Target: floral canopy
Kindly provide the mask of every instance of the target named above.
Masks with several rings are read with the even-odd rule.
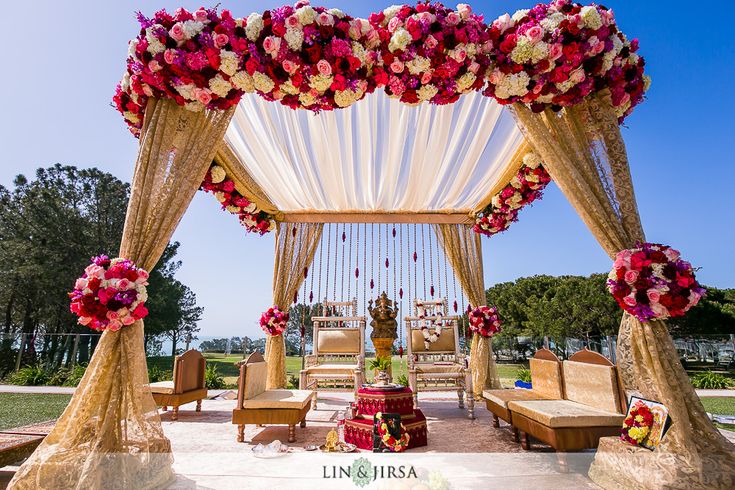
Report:
[[[522,206],[534,200],[552,177],[614,264],[607,285],[624,310],[617,345],[618,368],[625,392],[663,403],[674,423],[656,452],[634,453],[617,438],[601,443],[589,476],[604,488],[732,488],[735,477],[735,450],[710,422],[680,362],[664,319],[684,314],[702,296],[691,267],[674,249],[645,242],[619,123],[642,101],[649,84],[636,40],[630,40],[618,29],[613,12],[605,7],[557,0],[487,22],[464,3],[451,10],[438,3],[393,6],[362,19],[304,2],[238,18],[217,9],[161,11],[149,18],[139,13],[140,32],[129,44],[126,72],[114,95],[114,103],[140,142],[119,259],[100,261],[105,266],[123,263],[149,270],[157,263],[198,188],[215,194],[225,210],[237,215],[248,230],[263,234],[276,227],[275,220],[290,223],[277,231],[273,305],[285,313],[311,264],[324,222],[384,220],[435,223],[450,252],[453,270],[466,269],[459,279],[475,307],[485,300],[479,239],[469,228],[487,236],[506,230]],[[128,295],[140,305],[145,301],[144,281],[112,277],[98,267],[88,268],[88,276],[102,275],[109,283],[79,281],[72,299],[96,307],[81,316],[115,328],[106,328],[74,397],[51,433],[13,477],[11,488],[160,488],[173,481],[172,454],[148,386],[143,337],[143,309],[130,325],[116,294]],[[266,352],[275,373],[267,381],[285,387],[285,346],[281,335],[269,335]],[[474,334],[472,350],[472,376],[493,365],[489,338]]]

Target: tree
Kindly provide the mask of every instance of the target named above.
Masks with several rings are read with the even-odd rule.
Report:
[[[302,303],[298,303],[289,308],[289,320],[285,334],[285,339],[288,355],[300,355],[301,349],[301,327],[304,326],[304,332],[305,346],[311,345],[313,341],[313,324],[312,317],[320,315],[322,310],[321,303],[317,303],[310,305]]]

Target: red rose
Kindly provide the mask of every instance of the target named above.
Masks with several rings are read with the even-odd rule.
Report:
[[[514,34],[509,34],[500,44],[500,49],[502,52],[507,54],[512,52],[515,47],[517,43],[517,36]]]

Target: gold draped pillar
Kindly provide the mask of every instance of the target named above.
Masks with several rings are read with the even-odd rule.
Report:
[[[305,278],[305,270],[311,266],[316,250],[321,239],[323,224],[319,223],[279,223],[277,227],[273,281],[273,304],[285,312],[293,301],[295,295]],[[285,360],[285,340],[283,335],[274,336],[266,335],[266,361],[268,362],[267,389],[285,388],[287,383]]]
[[[143,320],[115,332],[107,331],[102,336],[86,371],[69,404],[51,432],[15,475],[9,487],[16,489],[145,489],[166,487],[173,479],[171,447],[163,432],[155,402],[146,386],[149,382],[144,347]],[[232,114],[232,110],[193,113],[169,100],[151,99],[147,106],[119,256],[131,259],[140,267],[150,270],[155,266],[181,218],[202,181],[214,154],[215,142],[221,141]]]
[[[486,305],[486,294],[484,286],[484,277],[480,236],[472,230],[470,225],[439,224],[434,225],[434,229],[443,250],[449,260],[455,274],[459,280],[462,288],[467,295],[471,305],[476,306]],[[500,381],[492,350],[492,339],[473,334],[471,348],[470,367],[472,376],[474,398],[480,399],[483,389],[490,389],[501,388]]]
[[[625,312],[622,319],[617,346],[618,369],[627,395],[635,394],[667,405],[673,422],[671,428],[656,451],[638,450],[613,439],[605,440],[600,447],[590,471],[590,478],[605,488],[686,489],[735,488],[735,448],[711,423],[678,357],[665,323],[661,321],[643,323]],[[644,240],[631,180],[626,149],[607,93],[600,93],[581,104],[558,113],[549,110],[535,115],[527,107],[517,104],[512,107],[515,118],[527,139],[542,158],[550,174],[595,237],[611,258],[619,251]]]

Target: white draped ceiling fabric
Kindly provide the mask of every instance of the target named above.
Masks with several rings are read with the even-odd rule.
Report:
[[[251,94],[244,96],[227,131],[225,140],[241,163],[281,212],[288,213],[469,213],[496,185],[524,139],[509,113],[493,100],[478,93],[467,94],[454,104],[439,106],[425,104],[410,106],[377,91],[348,108],[314,114],[308,111],[294,110]]]

